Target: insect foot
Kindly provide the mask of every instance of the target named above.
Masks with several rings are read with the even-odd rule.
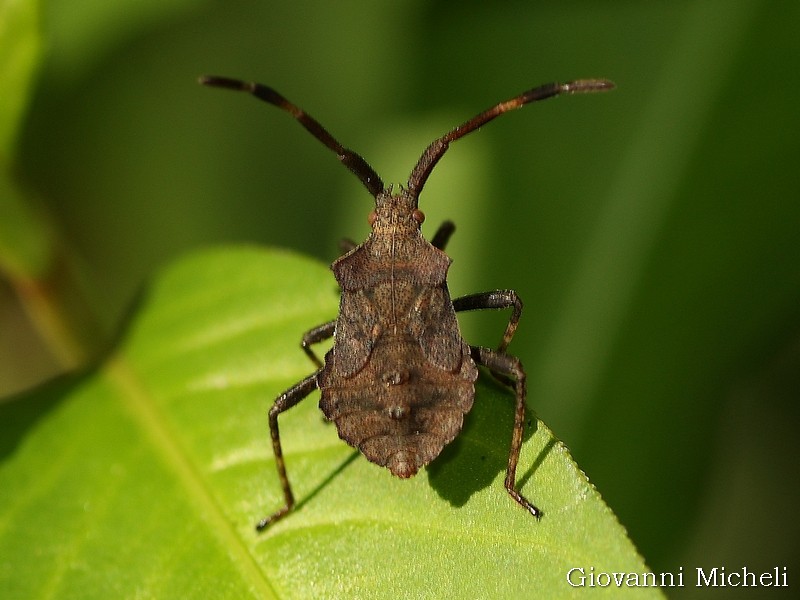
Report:
[[[451,144],[500,115],[530,103],[560,95],[605,91],[614,88],[614,83],[600,78],[539,86],[485,110],[429,144],[414,168],[406,185],[394,192],[359,154],[342,146],[320,123],[268,86],[223,77],[205,76],[199,82],[207,86],[244,91],[291,114],[311,134],[337,155],[338,160],[357,176],[376,203],[368,218],[372,231],[363,244],[344,243],[345,253],[330,266],[342,292],[337,319],[312,328],[302,338],[301,347],[318,369],[277,397],[269,413],[269,430],[285,505],[255,526],[260,531],[290,513],[295,503],[282,452],[278,417],[317,389],[321,390],[320,409],[336,425],[340,438],[358,449],[370,462],[386,467],[397,477],[409,478],[434,459],[461,432],[464,416],[473,406],[479,364],[487,368],[500,381],[515,390],[515,415],[504,485],[511,498],[538,519],[543,513],[517,490],[516,475],[525,426],[526,376],[520,360],[506,352],[520,320],[523,303],[513,290],[498,290],[450,299],[446,278],[451,260],[443,251],[455,227],[449,220],[442,224],[429,242],[420,233],[424,217],[417,200],[431,172]],[[469,345],[460,334],[455,312],[484,309],[511,309],[511,316],[497,349]],[[321,362],[311,347],[333,336],[333,345]]]

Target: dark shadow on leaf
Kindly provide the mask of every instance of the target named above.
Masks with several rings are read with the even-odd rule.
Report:
[[[307,503],[310,501],[328,485],[350,465],[359,455],[359,451],[354,451],[337,467],[313,489],[305,496],[296,503],[294,510],[299,510]]]
[[[508,388],[495,381],[483,372],[476,386],[476,398],[472,409],[465,419],[464,426],[460,434],[427,468],[430,483],[440,496],[454,506],[463,506],[473,494],[491,485],[499,473],[504,473],[507,465],[514,419],[514,395]],[[522,443],[530,439],[536,429],[536,420],[530,408]],[[540,456],[526,474],[526,479],[542,461]],[[498,495],[507,496],[502,484],[498,486]]]
[[[29,431],[35,428],[38,421],[48,415],[63,399],[67,397],[87,379],[93,376],[93,370],[78,374],[66,374],[55,378],[32,389],[14,396],[0,403],[0,461],[13,453],[20,441],[25,438]]]
[[[525,473],[520,476],[519,471],[517,474],[517,485],[519,489],[523,488],[547,456],[552,450],[558,442],[555,438],[551,438],[539,453],[535,460]]]

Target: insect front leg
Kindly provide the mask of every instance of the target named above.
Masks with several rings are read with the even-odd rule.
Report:
[[[516,471],[522,445],[525,421],[526,375],[519,359],[511,355],[487,348],[476,346],[471,346],[471,356],[476,363],[485,366],[502,379],[511,381],[515,392],[516,402],[514,424],[504,486],[511,497],[521,506],[538,519],[542,517],[543,512],[521,494],[516,488]]]
[[[513,308],[512,313],[500,344],[496,350],[501,353],[505,352],[518,326],[523,306],[522,301],[514,290],[497,290],[468,295],[457,298],[452,301],[455,312],[472,310]]]
[[[433,246],[440,250],[444,250],[445,247],[455,230],[455,225],[451,220],[446,220],[439,227],[430,241]]]
[[[301,341],[301,347],[306,354],[312,361],[318,369],[323,367],[322,362],[310,346],[323,341],[332,337],[334,333],[336,324],[336,320],[331,321],[313,328],[304,334]]]
[[[318,371],[293,386],[280,395],[275,401],[268,414],[271,439],[279,478],[285,499],[285,505],[280,509],[257,523],[256,530],[261,531],[287,514],[294,505],[294,498],[287,475],[282,451],[278,421],[278,415],[296,405],[318,387],[317,380]]]

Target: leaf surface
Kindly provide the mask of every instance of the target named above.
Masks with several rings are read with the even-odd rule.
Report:
[[[316,393],[280,417],[287,468],[299,504],[296,511],[260,535],[253,524],[283,502],[268,437],[266,412],[275,396],[314,369],[298,347],[301,333],[336,316],[336,288],[325,266],[297,255],[238,246],[192,254],[163,270],[142,295],[117,349],[95,370],[57,381],[1,406],[0,523],[0,586],[14,598],[175,597],[260,598],[447,597],[568,597],[582,591],[567,584],[567,572],[574,567],[604,571],[645,572],[646,568],[622,527],[563,447],[541,422],[529,426],[517,475],[523,491],[546,513],[538,523],[509,498],[502,485],[513,419],[513,396],[484,375],[462,434],[426,469],[411,480],[400,480],[370,463],[337,438],[335,427],[322,421]],[[610,587],[594,590],[616,597],[624,591],[659,595],[658,590]]]

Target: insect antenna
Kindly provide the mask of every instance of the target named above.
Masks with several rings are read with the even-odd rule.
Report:
[[[527,104],[564,94],[587,93],[605,91],[615,88],[613,82],[602,79],[575,80],[568,83],[552,83],[534,88],[490,108],[470,119],[433,142],[427,147],[412,172],[408,182],[408,190],[413,196],[418,196],[425,184],[431,172],[448,148],[450,144],[504,113],[521,107]]]
[[[203,85],[246,92],[261,100],[278,107],[292,115],[309,132],[331,150],[337,154],[338,160],[356,175],[374,198],[385,188],[383,182],[371,166],[357,153],[344,147],[315,119],[270,87],[261,84],[217,76],[201,76],[198,81]]]

